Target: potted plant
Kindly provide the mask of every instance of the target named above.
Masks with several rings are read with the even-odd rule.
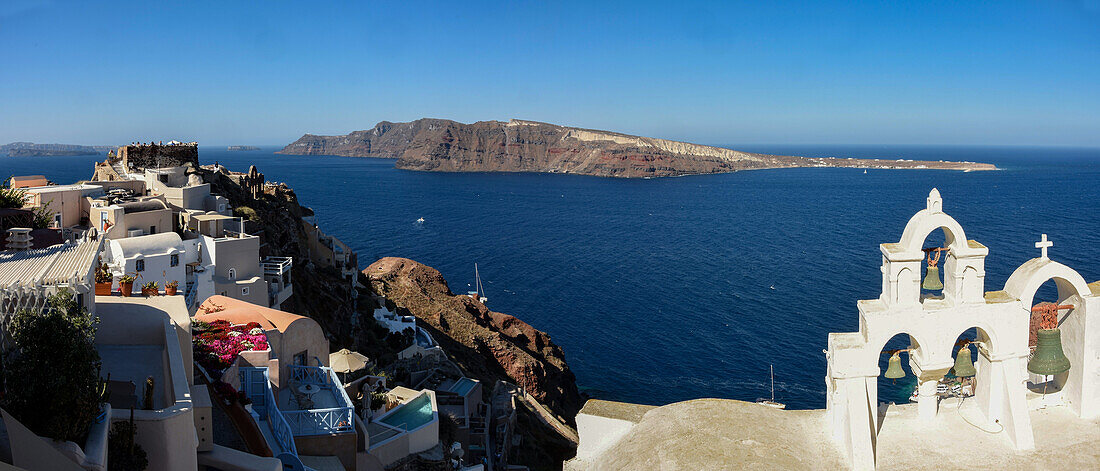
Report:
[[[165,295],[169,296],[173,296],[177,294],[177,291],[179,282],[175,280],[165,283]]]
[[[119,277],[119,281],[120,291],[122,296],[127,297],[131,296],[133,287],[136,277],[131,275],[124,275]]]
[[[98,296],[110,296],[112,286],[113,276],[108,269],[106,264],[101,263],[96,270],[95,277],[95,294]]]
[[[158,284],[154,281],[150,281],[141,285],[141,292],[143,296],[155,296],[159,295],[159,289]]]

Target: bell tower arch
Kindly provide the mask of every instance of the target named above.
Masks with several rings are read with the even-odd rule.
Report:
[[[984,262],[989,249],[974,240],[968,240],[962,227],[957,221],[942,210],[943,203],[938,189],[932,188],[926,200],[926,208],[917,212],[907,223],[899,242],[881,244],[882,262],[882,291],[879,299],[891,306],[916,306],[921,303],[920,290],[920,273],[924,258],[923,245],[930,233],[937,229],[942,229],[945,235],[947,255],[943,268],[944,284],[943,293],[944,299],[948,304],[984,303]],[[906,272],[917,275],[906,277]]]

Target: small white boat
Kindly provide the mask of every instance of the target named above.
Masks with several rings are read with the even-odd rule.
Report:
[[[785,409],[786,405],[782,403],[775,401],[774,388],[774,370],[773,365],[769,365],[770,372],[771,390],[771,398],[767,399],[763,398],[757,399],[756,403],[764,406],[773,408],[778,409]]]
[[[423,217],[421,217],[416,220],[416,223],[422,224],[425,221]]]
[[[473,298],[478,300],[482,303],[487,303],[487,298],[483,295],[484,293],[483,286],[480,277],[477,264],[475,262],[475,282],[476,284],[475,289],[477,290],[468,292],[468,295]]]
[[[867,170],[865,169],[863,173],[863,174],[867,174]]]

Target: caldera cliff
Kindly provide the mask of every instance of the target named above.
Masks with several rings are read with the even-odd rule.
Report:
[[[564,422],[575,426],[575,416],[584,403],[577,389],[575,376],[566,363],[561,347],[553,343],[549,335],[510,315],[492,311],[479,301],[469,296],[452,294],[442,275],[435,269],[410,259],[387,257],[375,262],[363,271],[370,282],[372,289],[416,317],[457,364],[469,374],[491,386],[498,379],[504,379],[526,388],[531,395],[548,408]]]
[[[466,124],[448,120],[427,118],[403,123],[381,122],[371,129],[338,136],[305,135],[278,152],[282,154],[394,158],[398,169],[458,172],[537,172],[579,174],[610,177],[654,177],[722,173],[754,169],[808,167],[841,167],[907,169],[994,170],[994,165],[984,163],[877,159],[813,158],[760,154],[676,141],[514,119],[507,122],[487,121]]]

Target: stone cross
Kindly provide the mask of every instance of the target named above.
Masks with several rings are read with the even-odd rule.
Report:
[[[1053,246],[1053,242],[1047,239],[1047,234],[1043,233],[1041,237],[1041,241],[1035,243],[1035,247],[1041,249],[1041,259],[1048,259],[1048,248]]]

